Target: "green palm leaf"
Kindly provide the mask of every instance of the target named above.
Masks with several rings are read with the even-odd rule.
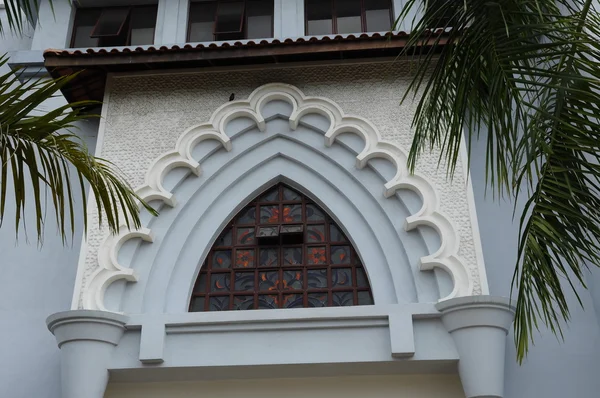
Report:
[[[408,0],[397,23],[419,8],[405,54],[411,53],[419,61],[409,92],[422,93],[413,122],[415,135],[408,162],[414,170],[416,159],[425,148],[439,147],[451,173],[455,170],[463,135],[470,155],[472,141],[480,138],[479,132],[486,130],[486,179],[497,195],[527,195],[528,199],[520,219],[520,239],[513,286],[517,291],[517,310],[515,324],[515,338],[520,362],[526,356],[534,327],[538,328],[540,322],[562,337],[561,323],[570,317],[569,307],[563,291],[565,286],[574,290],[576,282],[584,286],[583,271],[587,265],[600,265],[600,158],[600,130],[597,118],[600,112],[600,16],[590,0],[473,0],[424,2]]]
[[[72,193],[79,188],[83,199],[81,206],[84,217],[84,225],[87,229],[85,182],[89,183],[100,216],[98,223],[102,224],[104,217],[111,232],[116,232],[122,223],[131,229],[140,227],[139,203],[153,214],[157,213],[139,198],[110,162],[92,156],[78,136],[71,131],[78,122],[91,116],[82,113],[83,106],[96,105],[90,102],[70,104],[37,115],[35,111],[43,102],[57,94],[74,76],[48,81],[41,80],[20,82],[16,73],[9,72],[0,76],[0,228],[7,221],[4,216],[7,200],[14,200],[16,207],[14,226],[18,233],[26,215],[26,205],[30,200],[34,205],[38,241],[42,241],[46,211],[45,198],[50,198],[59,232],[64,242],[75,229],[75,216],[78,211]],[[4,66],[7,61],[7,56],[0,58],[0,67]],[[9,185],[14,193],[14,198],[8,197]],[[75,180],[71,176],[73,168],[77,176]],[[72,181],[77,181],[75,186]]]
[[[36,20],[40,5],[41,0],[4,0],[4,6],[6,14],[6,18],[11,31],[17,33],[22,33],[26,25],[31,24]],[[4,33],[4,26],[0,20],[0,33]],[[52,7],[52,0],[48,0],[51,7]],[[72,1],[70,0],[62,0],[65,1]]]

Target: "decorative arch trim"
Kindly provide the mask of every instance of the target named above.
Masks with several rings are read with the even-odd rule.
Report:
[[[460,238],[454,224],[440,209],[439,195],[431,182],[419,173],[411,174],[407,167],[407,153],[394,143],[383,140],[377,128],[367,120],[358,116],[346,115],[337,104],[325,98],[305,96],[299,89],[291,85],[279,83],[271,83],[259,87],[245,100],[228,102],[217,109],[208,122],[186,129],[176,143],[175,149],[164,154],[153,162],[146,173],[145,183],[135,191],[145,201],[159,200],[172,208],[178,205],[173,193],[163,187],[163,179],[169,171],[180,167],[188,169],[198,177],[202,172],[201,166],[192,156],[193,147],[206,140],[218,141],[228,152],[232,150],[232,143],[226,131],[229,122],[238,118],[250,118],[262,132],[267,128],[262,112],[264,106],[271,101],[280,100],[288,103],[294,108],[289,118],[290,129],[296,130],[302,118],[309,114],[318,114],[327,118],[331,124],[325,133],[324,145],[330,147],[341,133],[354,133],[366,142],[356,159],[356,168],[363,169],[371,159],[381,158],[389,161],[396,167],[396,174],[384,184],[383,194],[389,198],[402,189],[412,190],[421,197],[423,204],[419,211],[405,219],[404,227],[407,232],[421,225],[432,227],[440,236],[441,244],[437,251],[420,259],[419,266],[421,270],[443,269],[451,275],[454,285],[452,292],[439,301],[473,294],[474,277],[458,254]],[[98,253],[99,267],[89,279],[83,291],[83,304],[85,309],[107,310],[104,304],[104,293],[109,285],[120,278],[135,283],[138,278],[133,271],[119,263],[117,254],[122,245],[130,239],[140,238],[151,243],[153,237],[147,228],[129,231],[124,225],[119,234],[107,237],[100,246]]]

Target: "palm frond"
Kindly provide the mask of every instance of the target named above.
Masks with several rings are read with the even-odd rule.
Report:
[[[4,0],[4,6],[6,13],[6,18],[10,31],[14,33],[22,33],[26,26],[33,23],[36,19],[40,6],[41,0]],[[0,20],[0,33],[4,33],[5,27]],[[52,0],[49,0],[51,7],[52,5]],[[61,0],[64,1],[72,1],[70,0]]]
[[[455,171],[464,135],[469,155],[473,141],[480,138],[479,132],[486,130],[486,178],[495,195],[529,196],[520,219],[520,237],[513,286],[517,291],[517,310],[515,324],[515,336],[520,362],[526,356],[533,331],[542,323],[562,337],[561,323],[569,319],[569,306],[563,291],[565,286],[574,290],[577,283],[585,286],[582,272],[588,264],[600,265],[600,129],[597,118],[600,107],[600,16],[590,0],[486,0],[436,1],[434,7],[416,0],[408,0],[398,22],[421,6],[421,12],[415,20],[407,48],[419,61],[409,92],[423,92],[413,123],[415,134],[408,165],[413,169],[420,153],[427,148],[439,147],[451,173]]]
[[[94,105],[91,101],[65,105],[39,115],[34,112],[43,102],[57,94],[74,76],[62,78],[52,81],[37,81],[20,82],[15,71],[0,76],[0,227],[4,225],[9,186],[13,188],[16,208],[14,226],[17,234],[26,216],[26,203],[34,202],[37,235],[38,241],[42,242],[46,209],[44,198],[49,195],[59,232],[64,242],[75,232],[75,217],[78,212],[73,196],[74,190],[80,190],[82,199],[81,210],[84,215],[84,226],[87,230],[85,182],[89,183],[100,215],[99,223],[102,224],[104,216],[111,232],[116,232],[123,222],[129,228],[136,228],[140,226],[138,202],[153,214],[157,213],[137,196],[123,177],[110,162],[92,156],[80,138],[72,132],[78,123],[91,116],[81,112],[84,106]],[[77,176],[77,185],[72,183],[72,168]],[[0,58],[0,68],[7,63],[7,56]]]

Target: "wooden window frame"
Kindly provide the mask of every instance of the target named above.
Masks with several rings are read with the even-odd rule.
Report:
[[[336,5],[336,1],[344,1],[342,0],[327,0],[331,2],[332,28],[332,35],[337,35],[338,33]],[[365,33],[370,31],[367,30],[366,11],[365,3],[370,0],[360,0],[361,6],[361,12],[360,16],[361,22],[361,31],[356,33]],[[308,27],[308,0],[304,0],[304,6],[305,34],[306,36],[310,35]],[[392,0],[386,0],[389,4],[390,16],[390,26],[393,26],[394,21],[393,17],[394,13]],[[343,33],[346,34],[352,34],[350,33]]]
[[[211,3],[215,5],[214,9],[212,35],[213,37],[213,41],[224,41],[247,40],[253,40],[247,38],[248,32],[247,33],[248,21],[247,4],[249,0],[211,0],[209,1],[190,1],[188,4],[188,16],[187,27],[186,42],[190,42],[191,30],[192,25],[190,20],[191,8],[194,3]],[[223,4],[235,2],[239,2],[243,2],[243,12],[241,20],[241,27],[239,31],[223,32],[217,32],[216,30],[218,19],[218,13],[219,7]],[[240,39],[224,40],[217,40],[215,36],[225,34],[231,34],[234,33],[241,33],[244,37]],[[271,24],[270,37],[274,37],[274,0],[269,1],[271,8]]]
[[[95,10],[99,10],[100,14],[92,31],[93,33],[97,27],[103,11],[107,9],[128,9],[128,13],[117,35],[105,35],[90,37],[100,39],[114,37],[119,35],[129,19],[128,33],[127,31],[126,43],[122,46],[130,46],[132,30],[131,25],[132,9],[140,8],[155,7],[157,12],[157,19],[158,17],[158,5],[152,4],[144,4],[146,5],[130,6],[95,7],[76,8],[75,12],[75,16],[71,34],[70,47],[74,49],[77,27],[77,12],[81,11]],[[156,19],[153,28],[153,38],[156,32],[156,27],[157,21]],[[154,45],[154,41],[148,45]],[[102,45],[97,47],[103,47]]]

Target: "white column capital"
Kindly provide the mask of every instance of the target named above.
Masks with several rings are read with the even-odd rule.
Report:
[[[514,318],[515,306],[508,298],[488,296],[469,296],[446,300],[435,305],[442,315],[442,322],[454,340],[459,356],[459,374],[467,398],[502,398],[504,393],[504,377],[506,336]]]
[[[108,370],[110,358],[115,347],[119,342],[124,332],[128,317],[123,315],[100,311],[76,310],[57,313],[47,318],[47,324],[50,331],[55,335],[58,345],[61,350],[61,381],[63,398],[103,398],[109,378]]]

